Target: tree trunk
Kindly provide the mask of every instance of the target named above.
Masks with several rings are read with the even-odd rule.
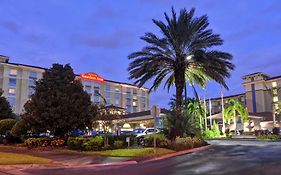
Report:
[[[182,111],[183,97],[183,93],[185,82],[184,73],[184,69],[182,70],[176,70],[175,74],[175,78],[176,96],[176,116],[175,125],[171,132],[171,139],[173,140],[178,136],[183,136],[183,129],[181,125],[182,119]]]

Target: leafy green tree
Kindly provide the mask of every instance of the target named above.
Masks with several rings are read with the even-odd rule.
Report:
[[[12,119],[3,119],[1,120],[0,121],[0,134],[2,135],[6,135],[10,132],[12,128],[15,124],[17,121],[18,120]]]
[[[66,64],[65,66],[58,64],[54,64],[51,68],[46,70],[43,74],[43,78],[36,82],[35,93],[31,97],[31,98],[24,106],[25,112],[23,116],[24,121],[29,124],[32,130],[36,132],[45,132],[48,130],[56,136],[64,136],[74,129],[85,129],[86,126],[90,126],[92,121],[91,106],[90,96],[84,91],[80,80],[76,80],[73,70],[69,64]]]
[[[233,121],[235,129],[236,129],[236,124],[237,118],[235,118],[239,115],[241,118],[242,123],[243,123],[247,120],[248,116],[248,112],[246,108],[239,102],[236,101],[232,99],[231,98],[228,102],[228,106],[225,108],[224,112],[224,116],[227,123],[230,124],[230,121]]]
[[[14,136],[18,137],[27,135],[27,132],[31,129],[28,126],[27,122],[26,124],[24,120],[20,120],[18,121],[17,121],[14,125],[11,130],[11,134]]]
[[[111,108],[110,106],[108,107],[102,105],[97,108],[94,109],[98,111],[97,114],[93,119],[93,127],[96,128],[102,127],[100,128],[104,133],[104,142],[105,146],[108,145],[108,138],[107,136],[112,128],[114,128],[114,126],[117,122],[117,121],[121,120],[121,116],[122,112],[117,108]]]
[[[139,86],[143,86],[149,80],[154,79],[150,90],[156,90],[165,79],[165,86],[169,90],[172,85],[174,85],[176,89],[176,105],[175,126],[171,133],[171,139],[183,135],[183,131],[180,128],[182,117],[182,97],[184,88],[187,81],[196,80],[194,83],[203,82],[207,81],[199,76],[195,78],[194,72],[197,71],[205,75],[210,79],[215,81],[227,88],[225,81],[225,78],[230,76],[229,70],[234,69],[234,65],[230,62],[232,58],[231,54],[213,49],[216,46],[223,45],[223,40],[208,27],[209,26],[208,17],[205,15],[198,17],[194,17],[195,8],[188,11],[183,8],[178,16],[173,8],[171,18],[165,12],[165,17],[166,23],[158,20],[153,19],[154,24],[159,27],[162,35],[158,36],[150,32],[145,34],[146,35],[140,38],[149,44],[141,50],[133,53],[128,56],[129,59],[133,59],[128,68],[130,75],[129,79],[136,79],[135,83]],[[187,75],[194,78],[187,78]]]
[[[3,95],[3,92],[0,88],[0,119],[13,118],[14,118],[14,115],[11,107],[9,103],[5,97],[1,95]]]

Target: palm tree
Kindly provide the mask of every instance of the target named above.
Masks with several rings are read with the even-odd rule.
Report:
[[[235,131],[236,129],[236,120],[237,113],[241,118],[242,123],[243,123],[247,120],[248,116],[248,112],[246,108],[239,102],[236,101],[232,99],[231,98],[228,102],[228,105],[224,111],[224,115],[225,119],[229,125],[231,120],[232,122],[233,120]]]
[[[281,115],[281,102],[280,101],[276,103],[277,107],[275,110],[275,114],[277,115]]]
[[[176,119],[175,127],[171,134],[171,138],[175,138],[177,136],[182,136],[182,132],[179,128],[182,116],[182,97],[184,88],[186,81],[191,81],[185,77],[188,74],[193,76],[194,83],[205,82],[205,79],[191,75],[198,71],[227,88],[225,81],[225,78],[230,76],[229,70],[234,69],[234,65],[231,63],[232,55],[228,53],[216,50],[213,48],[216,46],[222,45],[223,41],[218,34],[214,34],[212,30],[208,28],[209,23],[206,15],[198,17],[194,17],[195,8],[193,8],[189,11],[183,8],[178,16],[172,7],[172,14],[171,18],[164,12],[166,23],[162,21],[153,19],[153,23],[160,28],[161,36],[148,32],[141,39],[145,41],[148,45],[144,47],[141,51],[134,52],[127,57],[134,60],[129,65],[128,70],[130,75],[128,79],[135,79],[135,84],[141,87],[149,80],[154,79],[150,90],[156,90],[165,79],[165,86],[169,90],[172,85],[174,85],[176,90]]]
[[[203,102],[199,102],[194,100],[190,100],[187,107],[188,111],[188,113],[192,115],[195,120],[198,120],[196,121],[194,121],[194,123],[198,123],[196,122],[198,121],[199,123],[200,130],[202,130],[203,126],[204,115],[206,109],[205,109],[203,104],[201,103]]]

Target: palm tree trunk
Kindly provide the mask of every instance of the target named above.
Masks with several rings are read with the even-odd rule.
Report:
[[[178,136],[183,136],[183,129],[181,125],[182,107],[183,101],[183,97],[182,97],[184,89],[185,81],[184,74],[184,70],[180,71],[181,70],[177,70],[176,69],[177,73],[175,73],[175,78],[176,96],[176,116],[175,125],[171,132],[171,139],[173,140]]]
[[[236,111],[234,111],[234,130],[236,131],[237,126],[236,121]]]

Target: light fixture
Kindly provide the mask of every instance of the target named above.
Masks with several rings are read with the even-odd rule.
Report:
[[[187,55],[186,58],[186,60],[190,61],[193,57],[195,55]]]

